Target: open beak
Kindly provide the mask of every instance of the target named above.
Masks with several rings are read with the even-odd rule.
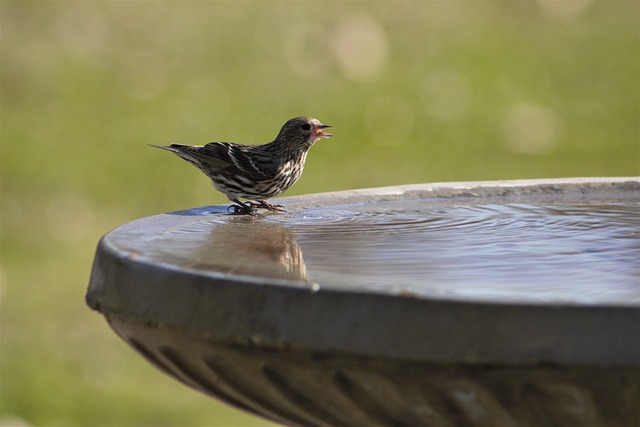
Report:
[[[332,126],[328,125],[320,124],[322,125],[318,125],[313,131],[312,134],[317,138],[328,138],[332,136],[332,134],[326,133],[322,130],[328,128]]]

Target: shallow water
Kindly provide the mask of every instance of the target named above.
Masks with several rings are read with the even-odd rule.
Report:
[[[444,299],[509,302],[626,305],[640,305],[640,203],[585,205],[478,204],[445,203],[426,200],[404,200],[399,202],[378,202],[296,210],[288,213],[249,217],[222,215],[195,217],[193,222],[164,232],[145,244],[145,254],[155,260],[183,267],[237,275],[285,280],[312,290],[335,289],[375,292]]]

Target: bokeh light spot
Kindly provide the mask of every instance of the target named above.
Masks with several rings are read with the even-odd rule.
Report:
[[[558,124],[558,119],[556,113],[548,107],[536,104],[522,103],[513,106],[508,110],[503,119],[502,128],[507,147],[512,151],[529,154],[539,154],[544,152],[551,148],[553,144],[557,142]]]
[[[388,48],[387,35],[378,22],[368,15],[356,15],[342,19],[338,24],[332,38],[332,46],[339,64],[345,76],[349,79],[355,81],[373,81],[378,77],[388,60]]]
[[[569,19],[577,16],[585,10],[593,0],[538,0],[538,4],[545,15],[555,18]]]

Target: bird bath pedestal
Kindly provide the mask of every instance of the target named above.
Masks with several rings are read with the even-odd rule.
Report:
[[[118,335],[158,368],[189,386],[242,409],[287,425],[310,426],[623,426],[640,425],[640,180],[636,178],[575,179],[414,185],[281,198],[276,201],[286,206],[287,213],[267,213],[256,217],[227,215],[226,206],[210,206],[138,219],[109,233],[99,242],[87,296],[88,305],[102,313]]]

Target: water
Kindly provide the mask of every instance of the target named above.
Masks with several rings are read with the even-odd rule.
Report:
[[[410,297],[501,302],[625,305],[640,305],[640,203],[584,205],[475,204],[445,203],[426,200],[403,200],[399,202],[383,202],[303,209],[281,214],[269,214],[258,217],[219,215],[195,217],[193,221],[161,233],[145,244],[144,254],[156,261],[224,274],[273,279],[313,290],[333,289],[387,293]]]

